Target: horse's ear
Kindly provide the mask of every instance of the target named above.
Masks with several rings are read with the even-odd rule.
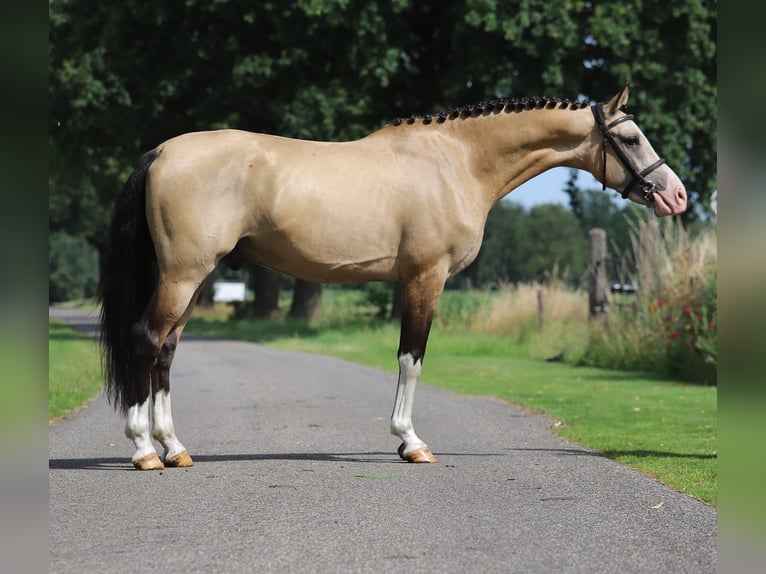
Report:
[[[615,115],[619,112],[621,107],[627,104],[629,93],[629,87],[630,83],[628,80],[620,92],[611,99],[605,106],[607,115]]]

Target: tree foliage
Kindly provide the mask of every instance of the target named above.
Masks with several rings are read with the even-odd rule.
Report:
[[[628,251],[631,244],[631,232],[634,231],[635,223],[641,219],[644,208],[633,203],[620,200],[615,201],[615,195],[606,191],[585,188],[577,190],[577,194],[570,204],[571,211],[579,222],[583,235],[587,237],[589,231],[594,228],[600,228],[605,230],[611,253],[616,257]]]
[[[74,237],[62,232],[50,234],[49,241],[49,303],[85,298],[93,296],[98,282],[98,274],[97,257],[95,249],[82,238]]]
[[[128,0],[115,4],[76,0],[50,0],[50,227],[84,238],[102,250],[112,200],[140,153],[177,134],[197,130],[232,127],[302,138],[339,140],[361,137],[395,116],[434,111],[497,96],[552,95],[607,100],[628,80],[632,81],[631,106],[649,138],[687,184],[692,204],[706,198],[715,187],[716,159],[716,2],[709,0],[644,0],[637,2],[566,0],[417,0],[374,2],[359,0],[311,0],[247,3],[234,0]]]
[[[574,214],[560,205],[539,205],[528,210],[513,201],[502,201],[491,210],[485,227],[482,247],[476,261],[453,283],[462,284],[470,283],[474,287],[492,287],[504,283],[543,281],[550,278],[553,273],[571,284],[577,285],[587,264],[587,243]]]

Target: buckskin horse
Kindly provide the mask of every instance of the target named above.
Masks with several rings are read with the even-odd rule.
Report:
[[[175,434],[171,413],[169,372],[175,351],[203,283],[220,261],[235,269],[250,261],[307,281],[326,283],[385,281],[402,283],[403,311],[398,351],[399,375],[389,430],[401,440],[398,455],[408,462],[436,462],[435,456],[416,434],[411,421],[415,388],[421,370],[431,323],[446,280],[468,266],[478,254],[489,209],[520,184],[553,167],[564,166],[585,170],[629,200],[651,207],[658,217],[681,213],[686,209],[686,189],[677,176],[660,158],[625,109],[629,91],[628,84],[606,104],[547,98],[499,99],[429,115],[398,119],[357,141],[313,142],[235,130],[188,133],[168,140],[143,156],[116,200],[109,235],[109,247],[99,292],[101,333],[106,393],[112,404],[126,416],[125,434],[134,444],[133,466],[141,470],[191,466],[194,462]],[[163,445],[162,459],[158,456],[151,438]]]

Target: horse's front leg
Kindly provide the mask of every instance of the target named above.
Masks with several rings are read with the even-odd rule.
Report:
[[[402,442],[398,450],[400,457],[409,462],[436,462],[436,458],[431,452],[428,446],[415,433],[412,421],[412,411],[416,384],[421,370],[422,358],[415,359],[413,353],[400,351],[399,356],[400,371],[394,407],[391,419],[391,433],[400,438]]]
[[[402,443],[398,450],[400,456],[409,462],[436,462],[436,458],[425,443],[415,433],[412,418],[412,414],[416,384],[421,372],[430,327],[444,284],[444,277],[440,274],[422,274],[414,279],[403,283],[403,309],[400,342],[398,353],[399,367],[399,376],[390,429],[392,434],[400,438]]]
[[[152,437],[162,444],[164,451],[162,459],[167,467],[189,467],[193,465],[193,461],[185,448],[177,438],[172,420],[170,394],[170,381],[169,372],[180,336],[180,328],[169,335],[165,341],[152,371],[153,415]]]

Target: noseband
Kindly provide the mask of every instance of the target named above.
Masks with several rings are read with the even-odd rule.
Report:
[[[656,190],[656,184],[648,181],[645,177],[665,163],[665,159],[659,159],[640,172],[634,163],[619,146],[610,130],[615,126],[625,121],[633,120],[634,116],[629,114],[623,115],[607,125],[604,114],[602,103],[598,103],[590,107],[603,137],[603,174],[602,181],[603,189],[606,189],[606,166],[607,144],[611,144],[612,148],[623,165],[632,175],[632,179],[621,194],[623,198],[627,198],[634,187],[639,186],[642,193],[642,199],[649,204],[654,202],[653,194]]]

